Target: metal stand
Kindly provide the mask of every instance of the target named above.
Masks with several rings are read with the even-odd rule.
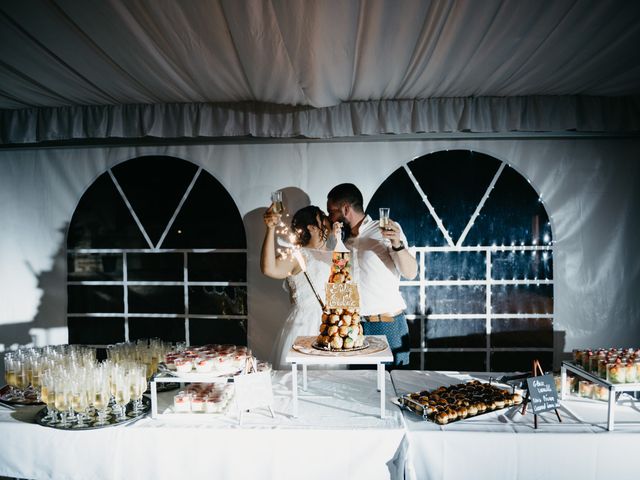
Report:
[[[584,379],[606,387],[609,393],[608,397],[607,420],[607,430],[614,431],[615,406],[619,397],[622,392],[636,392],[640,391],[640,383],[613,384],[569,362],[563,361],[561,368],[561,399],[564,399],[567,394],[565,384],[567,370]]]

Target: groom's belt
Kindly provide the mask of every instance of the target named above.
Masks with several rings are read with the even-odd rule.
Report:
[[[395,317],[403,313],[403,310],[400,310],[394,313],[387,313],[368,315],[363,316],[365,321],[374,322],[393,322],[395,319]]]

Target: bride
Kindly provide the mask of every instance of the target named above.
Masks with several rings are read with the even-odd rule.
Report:
[[[286,368],[285,358],[296,337],[317,335],[321,320],[322,309],[316,296],[303,272],[299,261],[292,255],[276,257],[275,243],[276,229],[281,219],[280,214],[273,211],[273,204],[264,214],[266,232],[262,247],[260,264],[262,273],[271,278],[284,279],[289,292],[292,306],[278,340],[275,344],[272,357],[275,369]],[[329,279],[331,263],[331,251],[326,247],[330,226],[327,215],[317,206],[307,206],[297,211],[293,217],[291,226],[295,239],[295,243],[306,264],[306,272],[316,291],[320,293],[324,291],[324,285]]]

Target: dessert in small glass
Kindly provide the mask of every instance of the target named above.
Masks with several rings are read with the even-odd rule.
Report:
[[[191,411],[191,402],[190,395],[183,391],[178,393],[178,394],[174,396],[174,411],[177,413],[186,413]]]
[[[626,379],[626,365],[622,363],[622,359],[617,358],[614,362],[607,364],[607,380],[611,383],[625,383]]]
[[[635,383],[638,381],[636,364],[633,359],[629,359],[625,366],[625,383]]]
[[[579,383],[579,396],[587,398],[592,398],[593,394],[593,383],[589,381],[585,380],[580,380]]]
[[[593,388],[593,397],[594,399],[607,401],[609,397],[609,389],[606,387],[602,385],[594,385]]]

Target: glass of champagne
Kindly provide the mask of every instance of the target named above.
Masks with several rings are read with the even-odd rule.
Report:
[[[140,415],[140,409],[142,405],[143,392],[146,390],[147,382],[143,367],[136,366],[129,371],[127,375],[129,379],[131,398],[133,401],[133,408],[131,412],[127,415],[131,417],[136,417]]]
[[[16,377],[15,385],[17,390],[16,392],[16,396],[19,401],[25,400],[25,390],[29,384],[27,367],[26,363],[26,359],[18,356],[16,358],[16,367],[15,371]]]
[[[33,392],[36,396],[36,401],[41,402],[41,377],[43,365],[43,357],[38,353],[29,358],[28,363],[29,361],[31,375],[30,382],[31,388]]]
[[[70,404],[69,397],[70,399],[70,391],[67,379],[62,376],[61,375],[55,383],[55,399],[54,404],[55,408],[60,414],[60,425],[63,427],[67,427],[67,415]]]
[[[118,412],[117,421],[122,421],[126,420],[126,406],[131,399],[131,394],[128,375],[123,371],[118,373],[116,381],[116,392],[115,401],[118,408]]]
[[[84,423],[85,412],[88,406],[87,390],[83,380],[83,378],[78,378],[73,384],[71,396],[71,406],[74,412],[76,413],[77,423],[74,428],[86,428],[88,425]]]
[[[95,425],[101,426],[107,424],[107,409],[110,397],[108,383],[104,378],[99,377],[95,380],[93,405],[97,412],[98,418]]]
[[[17,373],[18,363],[17,358],[14,354],[10,353],[6,353],[4,357],[5,367],[5,381],[9,387],[10,396],[13,397],[17,388]]]
[[[52,425],[58,423],[55,411],[55,387],[54,378],[52,372],[47,371],[42,374],[41,397],[42,401],[45,402],[47,410],[47,415],[43,419],[47,424]]]
[[[383,207],[379,208],[379,227],[384,230],[389,230],[389,220],[390,208],[386,207]]]
[[[273,212],[281,215],[284,209],[282,197],[282,191],[278,190],[271,193],[272,210]]]

